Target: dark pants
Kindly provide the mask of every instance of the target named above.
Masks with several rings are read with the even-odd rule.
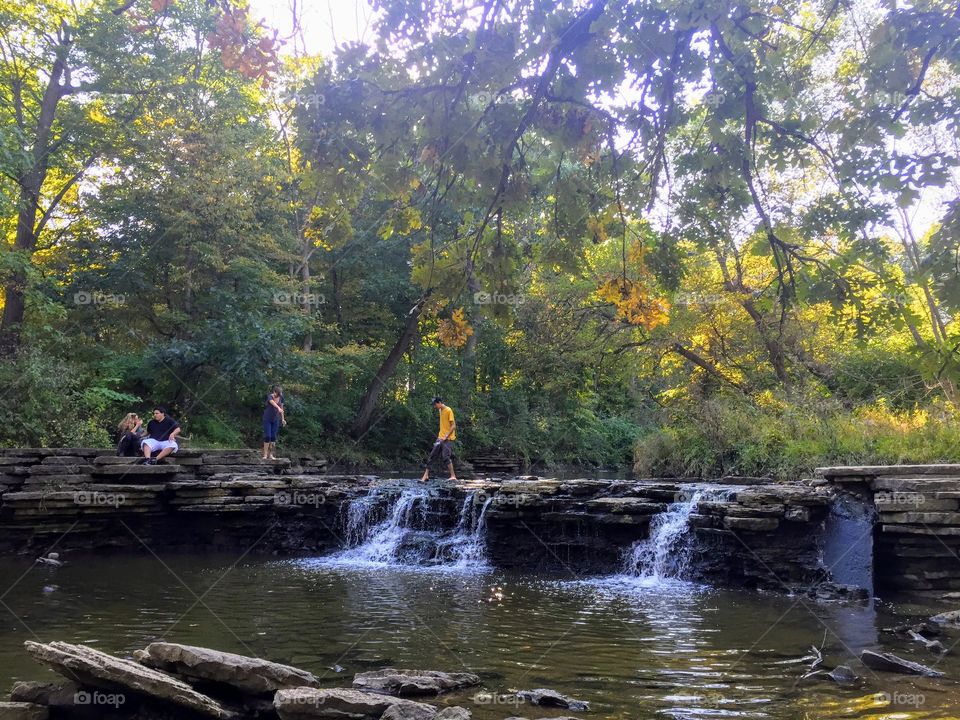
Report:
[[[453,451],[453,441],[449,440],[444,440],[434,445],[434,446],[426,462],[427,467],[438,457],[442,458],[445,465],[452,461]]]
[[[280,426],[280,418],[278,417],[271,419],[265,417],[263,420],[264,442],[276,442]]]

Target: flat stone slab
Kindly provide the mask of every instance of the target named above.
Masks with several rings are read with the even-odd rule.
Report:
[[[776,518],[725,517],[723,523],[727,529],[736,530],[760,532],[768,532],[777,529],[780,521]]]
[[[180,466],[172,463],[164,463],[166,464],[144,465],[109,465],[99,466],[92,470],[96,476],[112,475],[144,476],[176,474],[184,471]]]
[[[480,677],[471,673],[448,673],[437,671],[430,671],[388,668],[356,674],[353,681],[353,686],[358,689],[406,697],[413,696],[434,695],[480,684]]]
[[[112,689],[116,686],[158,700],[181,706],[207,716],[225,720],[235,716],[213,699],[196,691],[187,684],[166,674],[129,660],[121,659],[84,646],[60,642],[44,644],[26,640],[25,649],[38,661],[49,666],[68,679],[98,687]]]
[[[227,684],[242,691],[253,693],[269,693],[283,688],[304,687],[319,687],[319,680],[307,671],[294,667],[256,658],[199,647],[165,642],[156,642],[135,654],[136,661],[149,667],[188,677]]]
[[[930,620],[935,623],[956,628],[960,628],[960,610],[955,610],[937,614],[931,617]]]
[[[310,718],[351,718],[357,720],[364,718],[381,718],[390,707],[398,706],[408,714],[399,716],[406,718],[435,717],[438,711],[434,706],[387,695],[344,689],[330,689],[296,688],[278,690],[274,698],[274,706],[281,720],[300,720]]]
[[[627,497],[617,497],[613,498],[599,498],[585,502],[587,509],[618,514],[656,514],[664,511],[665,507],[663,503],[651,502],[643,498]]]
[[[900,465],[878,466],[840,466],[816,468],[815,473],[826,478],[838,476],[847,477],[859,476],[866,477],[872,477],[888,475],[960,475],[960,464],[931,464],[929,465]]]
[[[933,677],[943,677],[944,673],[919,663],[904,659],[890,653],[878,653],[868,650],[863,650],[860,657],[861,661],[867,667],[876,670],[895,673]]]
[[[589,709],[589,703],[572,698],[561,694],[553,690],[541,688],[527,691],[518,691],[517,696],[539,706],[562,708],[577,711],[585,711]]]

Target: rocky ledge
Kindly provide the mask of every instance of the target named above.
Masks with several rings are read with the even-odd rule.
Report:
[[[860,498],[872,511],[874,524],[874,553],[875,583],[878,589],[922,591],[960,590],[960,563],[956,562],[960,547],[960,464],[936,464],[932,465],[908,465],[833,467],[820,468],[817,472],[832,485]]]
[[[355,675],[352,687],[329,687],[308,671],[267,660],[161,641],[133,653],[133,658],[119,658],[88,647],[61,642],[44,643],[26,642],[29,654],[64,677],[60,683],[19,682],[14,686],[9,703],[0,703],[0,716],[5,720],[82,719],[96,717],[121,717],[146,720],[158,720],[162,718],[234,720],[254,719],[307,720],[314,718],[349,718],[356,720],[469,720],[472,712],[462,704],[483,703],[490,693],[472,693],[482,681],[474,674],[390,668]],[[587,704],[548,690],[513,692],[516,703],[585,710]]]

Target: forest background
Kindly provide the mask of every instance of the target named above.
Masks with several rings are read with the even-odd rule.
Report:
[[[292,3],[289,34],[270,28],[235,0],[0,0],[0,418],[0,446],[108,446],[123,413],[167,405],[194,447],[255,446],[267,385],[282,383],[290,415],[280,446],[315,449],[340,462],[387,468],[421,460],[437,429],[430,398],[439,393],[457,412],[462,458],[491,450],[546,465],[632,466],[642,475],[802,474],[821,464],[960,460],[960,6],[939,0],[905,3],[839,0],[599,0],[557,3],[526,0],[376,0],[371,39],[311,54]]]

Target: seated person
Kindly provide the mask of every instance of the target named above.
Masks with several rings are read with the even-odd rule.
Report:
[[[138,456],[140,451],[141,441],[145,434],[145,432],[142,427],[142,421],[136,413],[128,413],[118,425],[118,442],[116,455],[120,457],[134,457]]]
[[[141,442],[141,446],[145,459],[144,464],[152,465],[178,450],[177,436],[180,432],[180,425],[168,415],[163,407],[158,407],[153,409],[153,419],[147,423],[147,436]],[[153,453],[160,451],[156,458],[151,457]]]

